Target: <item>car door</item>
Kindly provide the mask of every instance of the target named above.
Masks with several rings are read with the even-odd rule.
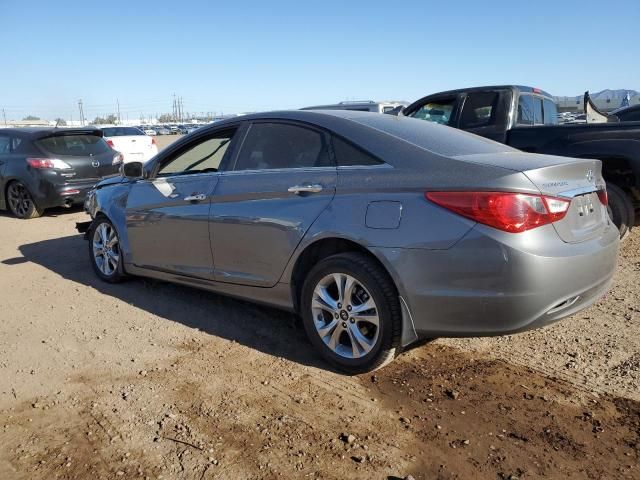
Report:
[[[237,127],[232,127],[211,134],[201,135],[166,156],[160,156],[153,168],[149,179],[138,180],[131,188],[127,201],[126,212],[126,225],[133,264],[139,267],[213,280],[213,262],[208,223],[211,198],[221,175],[218,170],[230,153]]]
[[[334,196],[336,183],[336,169],[329,154],[327,133],[304,125],[288,122],[256,121],[251,123],[230,170],[221,175],[212,203],[210,220],[215,269],[215,277],[217,281],[264,287],[274,286],[280,278],[293,252],[310,226],[329,204]]]

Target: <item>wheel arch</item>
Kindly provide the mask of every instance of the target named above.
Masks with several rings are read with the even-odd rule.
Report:
[[[303,284],[307,274],[319,261],[332,255],[348,252],[356,252],[364,254],[382,268],[394,286],[399,297],[402,313],[402,343],[403,347],[417,340],[415,329],[410,311],[402,295],[402,285],[398,285],[397,277],[392,267],[385,259],[378,256],[370,249],[353,239],[339,236],[327,236],[313,241],[304,247],[297,256],[291,268],[290,283],[292,301],[295,312],[300,313],[300,303]]]

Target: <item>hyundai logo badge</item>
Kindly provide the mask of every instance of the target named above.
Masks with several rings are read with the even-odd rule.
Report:
[[[92,166],[97,168],[98,167],[100,166],[100,162],[98,161],[93,161],[92,164]]]
[[[586,177],[587,181],[591,183],[594,182],[595,178],[594,175],[593,170],[589,169],[586,174]]]

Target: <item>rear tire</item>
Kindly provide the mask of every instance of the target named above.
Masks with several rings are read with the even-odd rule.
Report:
[[[16,218],[23,219],[30,219],[40,217],[44,210],[37,206],[31,194],[23,183],[19,181],[12,181],[7,187],[5,199],[10,211]]]
[[[619,230],[621,239],[626,237],[631,228],[635,223],[635,216],[634,207],[629,197],[624,190],[614,184],[607,184],[608,204],[608,210],[613,222]]]
[[[308,338],[324,359],[341,370],[354,374],[373,371],[385,365],[395,358],[400,345],[402,315],[399,297],[395,286],[386,271],[369,257],[361,253],[350,252],[330,256],[317,263],[310,271],[303,285],[301,297],[301,314]]]
[[[89,255],[92,266],[96,274],[104,281],[111,283],[121,283],[126,277],[123,267],[123,256],[120,247],[119,236],[117,231],[111,222],[105,217],[101,217],[96,218],[92,223],[89,233]]]

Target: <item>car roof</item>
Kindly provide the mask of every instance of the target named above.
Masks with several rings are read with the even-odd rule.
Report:
[[[551,94],[541,89],[528,86],[518,85],[491,85],[487,86],[470,87],[437,92],[425,96],[421,98],[429,97],[433,95],[441,95],[463,93],[492,90],[516,90],[520,92],[531,93],[535,93],[550,97],[552,97]]]

